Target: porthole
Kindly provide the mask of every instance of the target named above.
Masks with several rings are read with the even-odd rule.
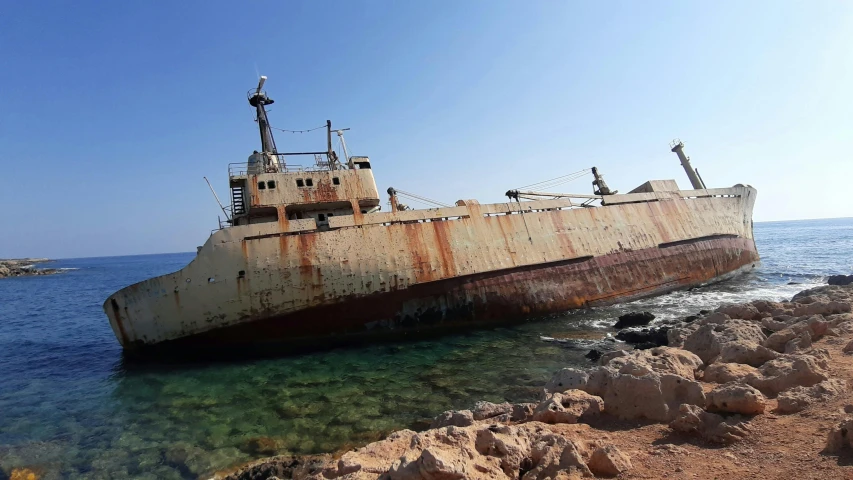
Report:
[[[267,187],[270,189],[275,189],[276,187],[276,182],[274,181],[268,181],[267,183]]]
[[[214,277],[210,277],[209,279],[208,277],[208,282],[211,283],[215,283],[215,279]]]
[[[333,177],[332,182],[335,185],[340,185],[340,181],[338,177]]]
[[[311,178],[307,178],[306,180],[305,178],[305,183],[307,187],[312,187],[313,185],[313,181]]]
[[[265,182],[261,181],[259,182],[258,183],[258,189],[261,190],[266,189]]]

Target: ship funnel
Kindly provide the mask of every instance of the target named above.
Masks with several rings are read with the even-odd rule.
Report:
[[[696,172],[691,165],[689,157],[686,156],[683,151],[684,144],[679,139],[675,139],[670,144],[671,151],[676,153],[694,189],[704,189],[706,188]]]

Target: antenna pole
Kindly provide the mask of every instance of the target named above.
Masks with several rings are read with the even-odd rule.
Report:
[[[327,151],[328,159],[331,166],[333,149],[332,146],[332,138],[331,121],[327,120],[326,124],[327,130]]]
[[[204,179],[207,183],[220,208],[225,216],[226,216],[226,219],[230,220],[230,217],[225,209],[222,204],[215,191],[209,181],[205,175]]]

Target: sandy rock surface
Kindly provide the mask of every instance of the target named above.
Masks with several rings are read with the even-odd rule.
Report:
[[[693,479],[698,478],[853,478],[853,399],[849,383],[853,376],[853,331],[853,286],[825,286],[799,293],[789,302],[754,302],[742,305],[728,305],[669,329],[670,347],[604,353],[594,367],[560,369],[544,386],[541,400],[534,404],[494,404],[482,401],[469,410],[445,412],[437,416],[432,428],[422,432],[407,430],[392,433],[388,438],[348,452],[312,457],[276,457],[249,465],[222,478],[233,480],[265,478],[426,480],[431,479],[559,479],[600,477]]]

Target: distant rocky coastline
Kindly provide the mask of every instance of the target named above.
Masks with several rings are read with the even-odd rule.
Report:
[[[52,261],[50,259],[42,258],[25,258],[23,259],[0,259],[0,279],[5,278],[42,275],[49,275],[62,272],[62,270],[53,268],[41,268],[36,265]]]
[[[479,402],[469,410],[449,411],[438,415],[426,431],[403,430],[361,448],[332,455],[306,456],[280,456],[254,462],[234,472],[215,475],[230,480],[278,478],[307,479],[378,479],[401,480],[450,479],[570,479],[596,477],[643,478],[846,478],[852,474],[849,460],[853,454],[853,396],[849,387],[853,376],[853,285],[831,285],[803,291],[786,302],[755,301],[746,304],[726,305],[666,326],[663,332],[667,346],[601,352],[592,368],[563,368],[543,386],[540,402],[521,404]],[[621,326],[643,327],[654,317],[646,313],[621,320]],[[657,337],[661,337],[660,327],[646,328]]]

